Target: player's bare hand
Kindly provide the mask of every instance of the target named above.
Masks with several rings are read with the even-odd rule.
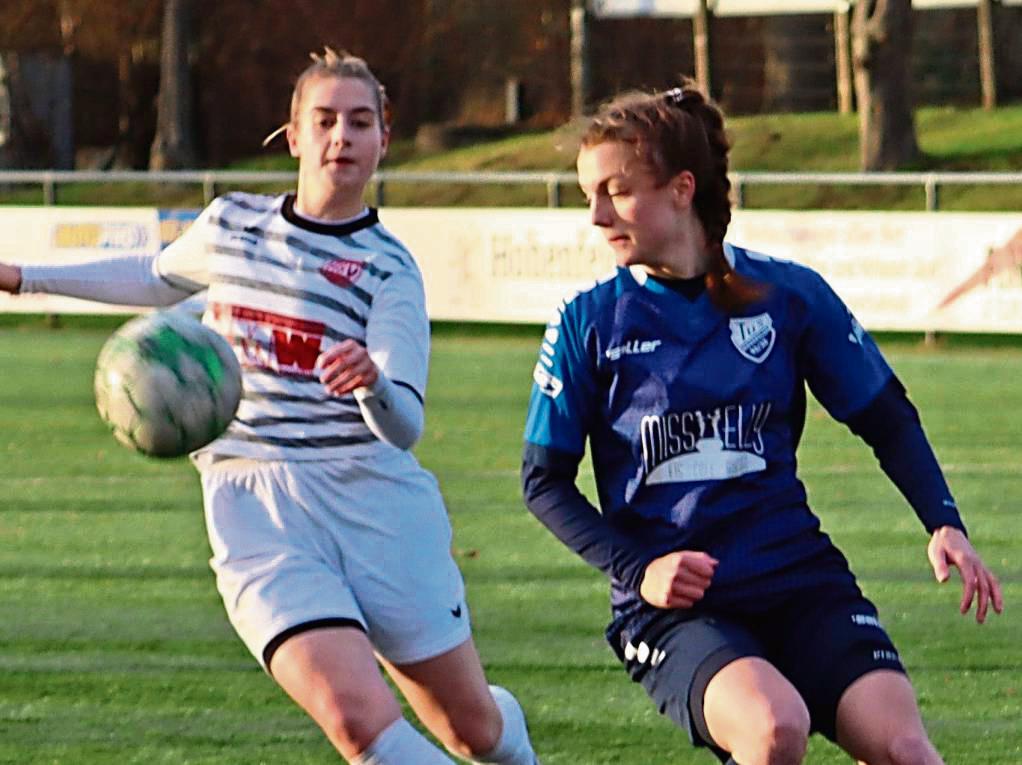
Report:
[[[981,624],[985,621],[990,605],[998,615],[1003,611],[1003,596],[1001,586],[996,576],[988,569],[963,532],[953,527],[945,526],[934,531],[928,546],[928,556],[938,582],[946,582],[950,576],[950,566],[956,566],[962,579],[963,590],[960,606],[961,614],[967,613],[975,600],[976,604],[975,619]]]
[[[339,396],[348,394],[360,387],[373,387],[379,375],[379,370],[370,357],[365,347],[354,340],[348,339],[337,344],[321,355],[319,361],[320,371],[320,380],[331,394]]]
[[[658,608],[690,608],[703,597],[712,580],[718,561],[705,552],[687,550],[669,553],[652,561],[647,565],[640,589],[640,594],[645,601]]]
[[[11,293],[16,293],[20,288],[22,280],[22,276],[21,269],[16,266],[0,263],[0,291]]]

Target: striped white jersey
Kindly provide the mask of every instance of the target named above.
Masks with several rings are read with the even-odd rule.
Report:
[[[202,320],[229,340],[242,366],[245,390],[236,418],[225,434],[203,451],[214,457],[233,456],[280,460],[314,460],[368,456],[396,448],[378,439],[368,428],[353,394],[340,397],[329,394],[319,380],[318,356],[336,343],[351,338],[366,346],[374,362],[392,382],[410,389],[422,401],[428,373],[429,333],[421,274],[409,251],[380,224],[375,209],[347,223],[331,224],[309,221],[294,214],[294,195],[270,196],[234,193],[215,199],[181,237],[159,255],[157,271],[168,282],[191,292],[208,284],[208,303]]]

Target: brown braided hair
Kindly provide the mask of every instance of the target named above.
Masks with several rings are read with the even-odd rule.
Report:
[[[729,314],[738,312],[765,296],[765,286],[736,273],[724,255],[723,242],[731,217],[730,181],[728,175],[728,154],[730,147],[721,110],[701,93],[691,79],[685,78],[681,86],[662,93],[626,92],[601,106],[582,132],[581,147],[589,147],[608,141],[618,141],[634,145],[637,154],[646,162],[658,183],[663,184],[684,170],[691,172],[695,180],[694,210],[703,227],[712,256],[705,280],[710,298],[718,308]]]

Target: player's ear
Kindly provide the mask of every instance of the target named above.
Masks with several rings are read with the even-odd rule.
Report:
[[[300,157],[297,141],[297,129],[294,122],[289,122],[286,127],[285,133],[288,144],[290,155],[296,158]]]
[[[696,182],[694,176],[690,170],[683,170],[672,177],[669,182],[672,192],[672,196],[679,209],[686,209],[691,206],[696,190]]]

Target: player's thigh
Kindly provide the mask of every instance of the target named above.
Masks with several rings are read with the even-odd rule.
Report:
[[[837,741],[842,748],[859,761],[873,765],[906,762],[935,765],[942,762],[926,734],[918,708],[914,691],[907,676],[900,672],[888,670],[877,670],[861,676],[843,694],[837,708]]]
[[[349,757],[362,751],[389,725],[401,716],[400,706],[378,668],[372,647],[364,633],[356,627],[331,627],[301,632],[282,642],[273,655],[269,669],[276,681],[320,726],[345,756]]]
[[[759,746],[760,742],[774,738],[781,730],[800,740],[808,739],[810,724],[809,712],[797,689],[768,660],[758,657],[742,657],[726,665],[715,674],[706,686],[703,703],[703,714],[708,731],[718,746],[732,752],[742,752]]]
[[[821,733],[832,741],[837,741],[837,711],[846,691],[862,677],[879,670],[905,674],[897,650],[880,621],[875,607],[853,583],[818,588],[801,593],[770,621],[771,660],[798,690],[810,712],[813,731]]]
[[[705,615],[694,615],[681,611],[664,611],[631,633],[627,627],[621,637],[620,655],[631,678],[642,685],[660,712],[686,732],[694,745],[710,747],[720,759],[727,760],[727,754],[708,729],[705,708],[706,692],[709,684],[726,667],[740,659],[765,656],[765,648],[746,626],[728,619]]]
[[[436,737],[449,746],[465,745],[473,752],[487,752],[495,746],[501,733],[501,716],[491,693],[473,640],[469,638],[453,649],[434,657],[421,661],[397,665],[383,660],[384,666],[419,718]]]

